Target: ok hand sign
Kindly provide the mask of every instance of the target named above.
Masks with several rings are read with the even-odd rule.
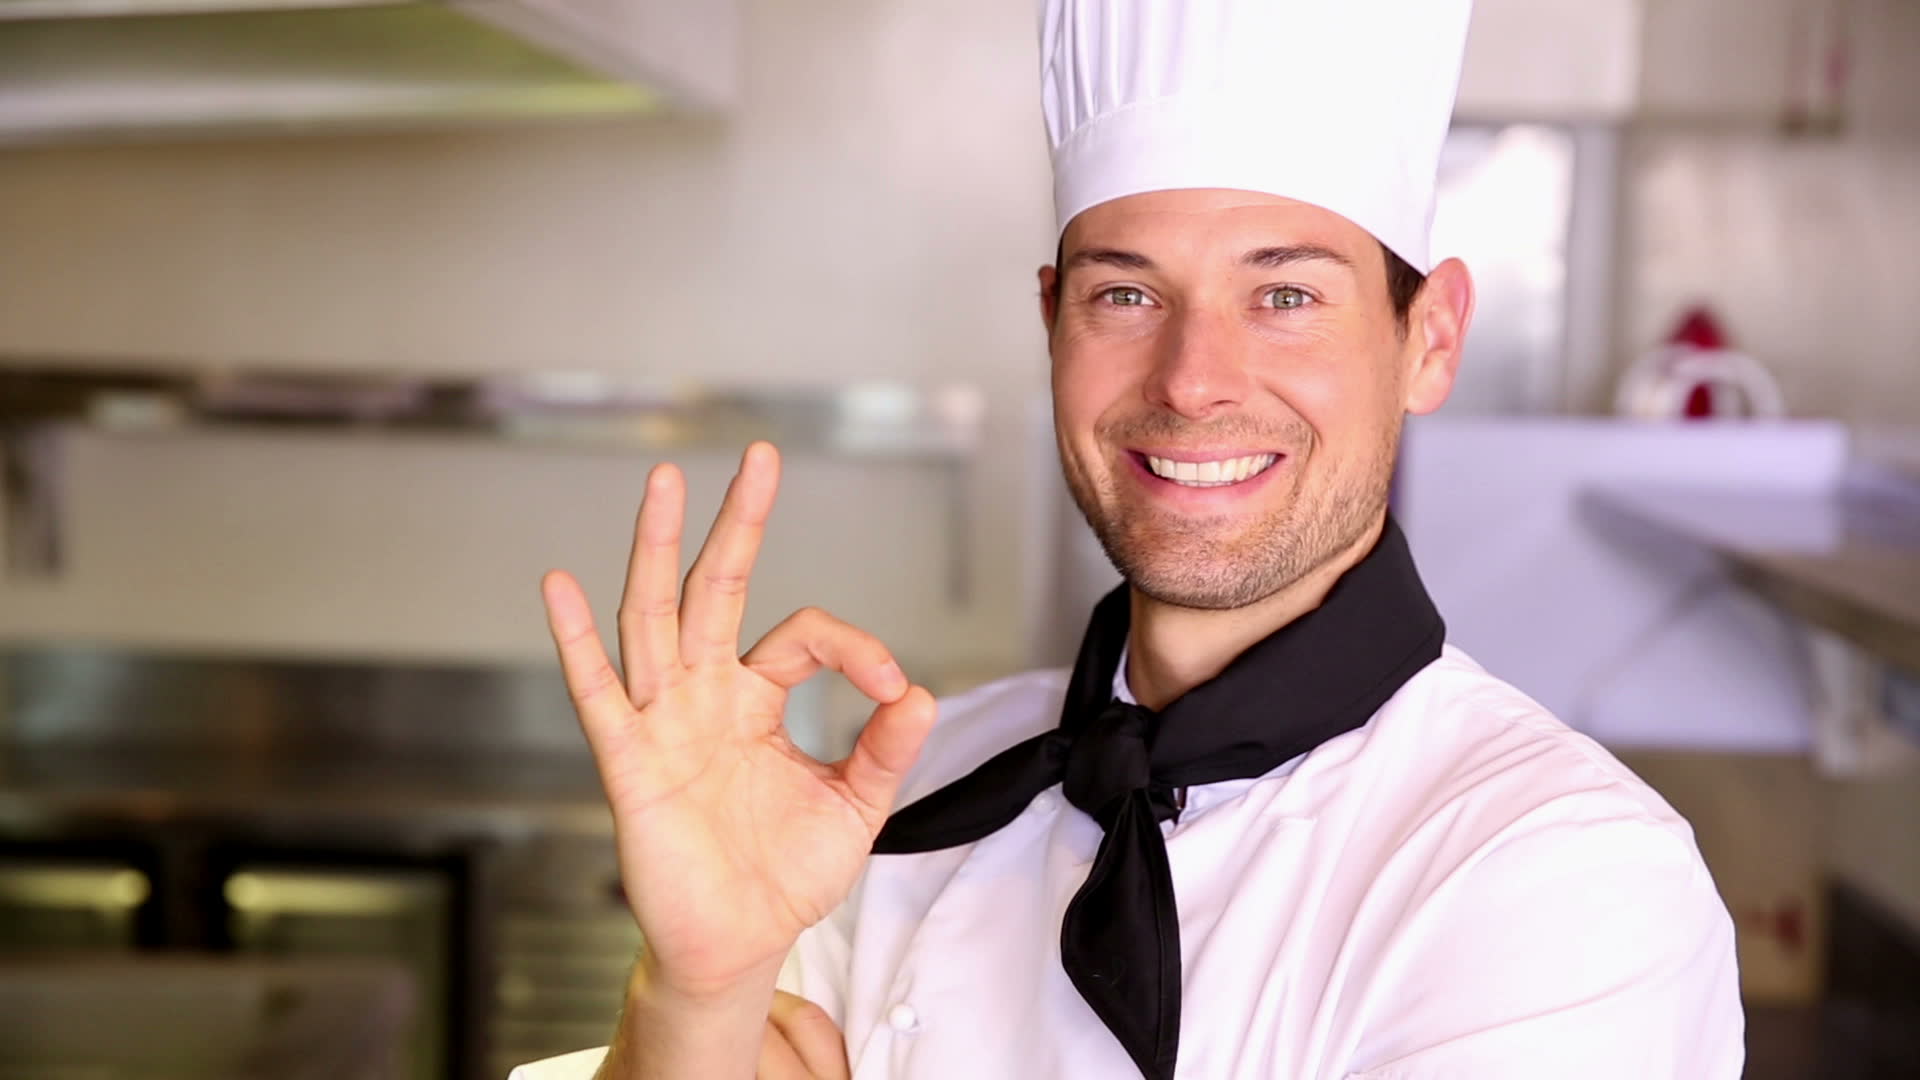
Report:
[[[934,720],[933,698],[910,683],[879,640],[815,608],[797,611],[741,656],[738,641],[749,579],[779,484],[779,455],[769,443],[749,446],[682,590],[677,579],[685,502],[685,478],[673,465],[658,465],[648,477],[618,619],[621,677],[611,665],[578,582],[564,571],[551,571],[541,583],[550,630],[612,810],[625,893],[661,977],[685,994],[718,991],[779,964],[802,930],[826,916],[848,893]],[[838,671],[877,704],[849,757],[822,763],[799,750],[785,733],[783,715],[789,691],[823,667]]]

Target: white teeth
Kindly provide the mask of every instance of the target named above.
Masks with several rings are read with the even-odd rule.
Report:
[[[1264,471],[1277,461],[1277,454],[1262,454],[1229,459],[1200,462],[1180,461],[1150,456],[1146,459],[1150,469],[1155,475],[1188,486],[1221,486],[1240,482]]]

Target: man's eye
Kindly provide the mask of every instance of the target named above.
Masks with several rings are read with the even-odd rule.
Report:
[[[1283,286],[1269,290],[1266,295],[1269,305],[1277,309],[1291,309],[1305,306],[1312,301],[1312,297],[1302,289],[1288,286]]]
[[[1144,290],[1136,287],[1124,286],[1117,286],[1103,291],[1100,295],[1110,304],[1117,306],[1144,306],[1148,301]]]

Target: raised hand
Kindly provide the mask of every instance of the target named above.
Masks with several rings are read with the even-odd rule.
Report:
[[[682,590],[677,579],[685,500],[684,476],[672,465],[657,466],[648,477],[618,619],[622,679],[609,661],[578,582],[557,570],[541,582],[549,623],[570,690],[612,808],[623,884],[658,978],[682,995],[718,994],[779,964],[802,930],[826,916],[848,893],[935,716],[929,692],[911,684],[878,639],[816,609],[804,609],[782,622],[742,657],[738,641],[748,582],[778,487],[779,459],[771,444],[755,443],[747,451]],[[782,721],[789,690],[824,667],[838,671],[877,704],[849,757],[825,764],[797,749]]]

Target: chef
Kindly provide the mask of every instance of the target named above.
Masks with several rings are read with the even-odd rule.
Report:
[[[681,473],[664,465],[649,477],[621,608],[617,675],[574,579],[556,571],[543,584],[551,628],[614,813],[623,880],[645,942],[611,1046],[521,1068],[518,1080],[681,1078],[1032,1080],[1736,1080],[1744,1042],[1730,921],[1683,819],[1614,758],[1450,645],[1386,502],[1403,417],[1437,409],[1449,393],[1474,303],[1466,267],[1428,255],[1436,166],[1458,76],[1469,0],[1045,0],[1042,27],[1044,109],[1052,142],[1060,255],[1038,280],[1050,347],[1058,450],[1069,489],[1126,583],[1095,607],[1072,672],[1032,672],[935,705],[873,637],[818,610],[800,611],[742,654],[737,640],[746,586],[778,480],[773,448],[751,446],[684,584],[677,579],[685,493]],[[851,755],[823,764],[794,749],[779,724],[787,690],[824,667],[840,672],[876,703]]]

